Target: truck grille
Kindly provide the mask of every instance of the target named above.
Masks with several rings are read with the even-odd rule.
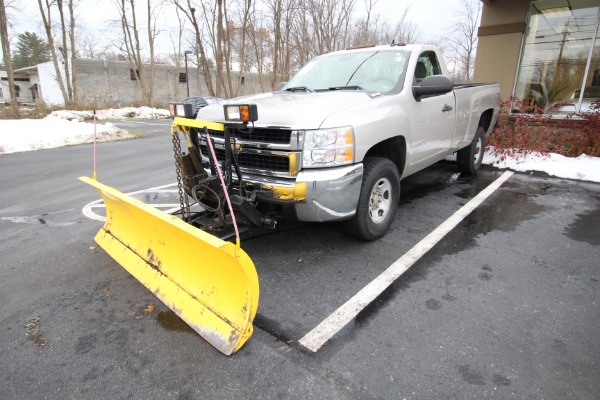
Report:
[[[247,130],[241,130],[234,126],[232,136],[240,140],[265,143],[282,144],[289,144],[292,130],[264,128],[256,127],[250,132]],[[209,130],[209,134],[214,137],[223,138],[225,132]]]
[[[278,156],[270,154],[260,153],[248,153],[242,152],[237,154],[237,158],[240,168],[245,169],[260,170],[264,171],[281,172],[286,174],[290,174],[290,160],[288,156]],[[221,162],[225,160],[225,150],[223,149],[215,148],[216,157]],[[200,148],[203,155],[207,156],[209,152],[206,144],[201,144]]]

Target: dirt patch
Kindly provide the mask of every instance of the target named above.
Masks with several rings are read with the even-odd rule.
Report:
[[[37,347],[44,347],[48,345],[48,340],[42,333],[39,323],[41,321],[41,317],[34,317],[28,321],[28,322],[25,326],[26,335],[30,337],[33,341],[34,345]]]

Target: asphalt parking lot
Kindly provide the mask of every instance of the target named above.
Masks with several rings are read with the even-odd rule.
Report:
[[[414,263],[408,270],[314,352],[300,342],[311,331],[504,173],[487,167],[475,178],[460,177],[452,163],[442,162],[403,181],[401,204],[389,235],[368,244],[348,237],[338,223],[303,225],[242,241],[242,246],[257,265],[261,294],[254,335],[240,351],[229,358],[219,354],[92,242],[102,223],[83,214],[83,208],[98,199],[96,192],[76,180],[77,176],[90,174],[90,145],[0,156],[0,191],[0,359],[0,399],[76,398],[250,398],[515,399],[594,399],[600,391],[600,310],[598,293],[600,246],[600,185],[525,174],[514,174]],[[98,145],[99,180],[128,193],[171,184],[175,181],[166,120],[146,124],[126,123],[148,133],[140,139]],[[166,188],[140,195],[151,203],[170,203]]]

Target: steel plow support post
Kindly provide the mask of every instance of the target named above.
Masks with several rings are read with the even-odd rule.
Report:
[[[239,246],[239,241],[235,244],[221,240],[173,216],[158,210],[137,199],[87,177],[78,178],[95,188],[103,198],[106,208],[106,222],[95,237],[96,242],[113,258],[206,340],[224,354],[230,355],[240,349],[254,331],[252,323],[257,311],[259,296],[259,284],[256,269],[251,259]]]

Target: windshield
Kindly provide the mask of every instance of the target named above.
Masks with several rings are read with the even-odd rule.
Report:
[[[346,89],[377,91],[383,93],[391,91],[404,80],[405,66],[410,54],[406,51],[375,51],[346,52],[318,57],[312,60],[299,71],[282,89],[290,91],[300,90],[309,91],[335,90]]]

